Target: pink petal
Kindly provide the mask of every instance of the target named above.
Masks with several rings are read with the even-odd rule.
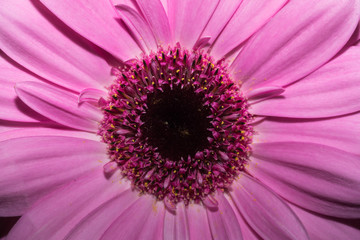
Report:
[[[25,127],[17,129],[11,129],[7,131],[1,132],[0,133],[0,141],[4,141],[15,138],[18,138],[34,136],[63,136],[79,138],[91,140],[98,141],[100,142],[101,138],[100,136],[94,133],[79,131],[74,130],[65,128],[59,128],[61,127],[55,125],[52,126],[48,124],[40,124],[38,125],[25,128]]]
[[[87,102],[95,104],[93,105],[98,105],[99,102],[102,97],[106,97],[107,95],[107,93],[101,90],[90,88],[88,88],[81,91],[78,97],[78,103],[81,104]]]
[[[249,225],[264,239],[308,239],[306,231],[297,217],[286,204],[286,203],[270,190],[254,179],[243,173],[233,185],[233,189],[230,193],[234,202],[241,214]]]
[[[267,86],[263,87],[257,88],[249,92],[244,93],[248,98],[251,104],[254,104],[260,101],[262,101],[266,99],[278,96],[282,94],[285,90],[284,88],[277,86]]]
[[[141,42],[143,41],[146,46],[147,46],[148,50],[155,49],[157,49],[157,46],[155,38],[150,27],[142,16],[137,12],[131,8],[126,5],[117,5],[116,8],[120,11],[120,15],[123,15],[130,22],[141,37]]]
[[[183,203],[182,202],[177,204],[176,214],[171,213],[173,212],[165,211],[164,225],[163,228],[164,228],[163,239],[172,240],[190,240],[189,233],[188,219],[187,217],[185,207]]]
[[[10,59],[4,54],[0,52],[0,83],[1,87],[0,90],[0,119],[12,121],[27,122],[39,122],[39,120],[46,120],[42,116],[38,114],[25,105],[17,96],[14,87],[16,82],[27,80],[32,81],[40,81],[37,77],[27,72],[14,62]]]
[[[164,214],[165,210],[162,202],[156,202],[156,200],[150,196],[141,196],[116,219],[112,224],[106,231],[101,238],[101,240],[111,240],[116,239],[120,240],[137,239],[161,239],[162,235],[162,230],[164,218]]]
[[[219,209],[214,211],[209,209],[207,211],[208,219],[210,226],[213,238],[218,239],[240,240],[243,239],[242,236],[241,229],[238,222],[235,214],[231,206],[228,201],[224,196],[224,192],[220,192],[215,196],[219,203]]]
[[[221,58],[236,48],[247,39],[252,35],[259,29],[289,1],[287,0],[259,0],[255,1],[251,0],[243,0],[240,6],[236,11],[214,44],[211,53],[212,55],[218,58]],[[224,10],[228,12],[229,8]]]
[[[117,17],[115,10],[108,0],[80,0],[76,1],[68,0],[57,1],[47,0],[40,0],[47,8],[64,22],[78,33],[120,59],[125,61],[139,55],[141,51],[134,41],[125,29],[122,28],[115,18]]]
[[[360,218],[360,167],[359,156],[331,147],[319,144],[295,142],[277,142],[275,143],[269,143],[253,144],[253,153],[248,170],[253,175],[288,200],[300,206],[315,212],[331,216],[347,218]]]
[[[275,118],[267,119],[256,126],[256,131],[258,134],[254,135],[253,142],[261,143],[266,142],[278,142],[282,141],[293,142],[306,142],[317,143],[329,146],[357,154],[360,154],[360,114],[356,113],[348,116],[317,120],[310,120],[306,121],[299,119],[287,119]]]
[[[168,11],[170,26],[173,33],[173,37],[175,42],[180,42],[181,45],[190,49],[194,46],[201,34],[218,4],[219,0],[201,0],[197,1],[189,0],[184,0],[180,1],[168,1]]]
[[[150,26],[154,34],[157,41],[160,45],[163,45],[171,43],[171,33],[170,28],[169,21],[164,8],[160,0],[150,0],[152,1],[144,0],[138,0],[137,2],[142,12]]]
[[[276,85],[283,86],[293,82],[301,78],[315,70],[330,59],[342,48],[353,32],[358,22],[360,11],[360,6],[356,0],[343,1],[333,0],[320,0],[315,3],[310,0],[305,0],[301,1],[291,1],[274,16],[269,23],[248,41],[232,65],[234,78],[244,83],[242,88],[251,89],[263,85],[271,84],[276,81]]]
[[[197,204],[189,204],[187,208],[187,213],[190,239],[212,239],[212,237],[209,225],[207,218],[207,215],[205,207],[201,205]]]
[[[98,127],[98,122],[101,121],[102,114],[100,110],[87,103],[78,105],[78,99],[76,95],[69,92],[42,83],[28,82],[24,82],[16,84],[16,91],[21,100],[34,110],[50,119],[69,127],[87,131],[97,131]]]
[[[119,174],[115,175],[112,179],[105,178],[101,167],[99,167],[85,176],[48,195],[41,199],[21,217],[19,221],[10,232],[7,238],[8,240],[29,239],[64,239],[75,226],[88,216],[93,210],[112,199],[126,190],[130,188],[129,184],[124,182],[120,182],[121,179]]]
[[[286,88],[286,90],[280,98],[273,98],[255,105],[252,109],[253,113],[260,115],[288,117],[311,118],[336,116],[355,112],[360,110],[360,60],[360,48],[356,47],[352,47],[344,53],[319,69],[302,80]]]
[[[231,1],[219,1],[219,4],[218,4],[214,13],[211,17],[211,18],[204,30],[202,34],[203,38],[205,36],[211,36],[210,44],[211,43],[212,44],[223,30],[235,13],[242,2],[244,0],[233,0]]]
[[[0,142],[0,155],[2,155],[0,173],[0,215],[5,216],[15,216],[23,214],[28,207],[41,197],[54,190],[59,186],[69,182],[89,172],[100,165],[99,161],[107,159],[106,151],[106,147],[103,143],[79,138],[52,136],[42,136],[40,137],[25,137],[12,139]]]
[[[115,220],[130,206],[139,198],[137,194],[129,189],[128,189],[117,196],[106,202],[100,205],[81,220],[67,235],[67,240],[88,239],[100,239],[101,237]]]
[[[257,240],[261,239],[259,235],[250,227],[244,219],[241,214],[238,210],[234,202],[228,194],[226,194],[225,197],[233,210],[234,213],[240,226],[242,237],[243,235],[243,239],[248,240]]]
[[[10,0],[3,0],[0,12],[0,45],[2,50],[13,59],[25,67],[38,75],[65,87],[76,90],[91,87],[102,88],[104,84],[109,80],[110,74],[110,70],[106,62],[102,59],[88,51],[89,47],[85,44],[81,44],[81,38],[76,36],[61,23],[46,11],[43,6],[37,3],[29,1],[19,2],[14,2]]]
[[[1,107],[0,115],[0,119],[9,121],[28,122],[38,122],[45,119],[44,117],[34,111],[23,103],[17,96],[14,88],[16,83],[13,81],[8,81],[0,79],[0,86],[1,84],[0,93],[0,109]],[[9,73],[5,70],[0,68],[1,74],[6,74]]]
[[[290,206],[303,223],[308,233],[310,238],[315,240],[332,239],[337,240],[335,239],[348,240],[360,239],[360,228],[352,227],[348,225],[327,217],[308,212],[294,205],[290,204]]]

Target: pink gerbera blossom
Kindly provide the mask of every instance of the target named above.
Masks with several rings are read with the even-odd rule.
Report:
[[[360,2],[356,0],[223,0],[138,0],[134,1],[116,0],[36,0],[26,1],[2,0],[0,4],[1,89],[0,134],[0,215],[4,217],[22,216],[8,234],[6,239],[266,239],[359,239],[360,199],[360,61],[359,34]]]

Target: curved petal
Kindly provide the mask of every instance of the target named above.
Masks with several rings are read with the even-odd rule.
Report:
[[[107,160],[106,149],[106,145],[102,143],[94,141],[79,138],[52,136],[42,136],[40,137],[25,137],[12,139],[0,142],[0,154],[1,158],[0,179],[0,215],[5,216],[17,216],[23,214],[28,207],[41,197],[54,190],[59,186],[74,180],[100,166],[99,161]]]
[[[240,5],[243,1],[244,0],[233,0],[231,1],[219,1],[219,3],[215,11],[204,30],[202,34],[203,37],[207,36],[211,37],[209,41],[210,45],[211,44],[217,39],[219,35],[224,29],[237,10]]]
[[[259,115],[290,117],[307,118],[328,117],[342,115],[359,111],[360,109],[360,60],[360,48],[356,47],[351,47],[347,51],[319,69],[298,82],[288,87],[281,97],[270,99],[257,104],[252,107],[252,112]]]
[[[253,153],[248,170],[253,175],[288,200],[300,206],[315,212],[335,217],[352,218],[360,218],[360,168],[359,155],[353,154],[331,147],[319,144],[295,142],[277,142],[275,143],[265,143],[253,144]]]
[[[238,180],[234,182],[233,189],[230,193],[234,202],[241,214],[249,225],[264,239],[308,239],[307,233],[299,220],[287,205],[278,196],[258,182],[245,174],[242,174]]]
[[[171,33],[170,28],[169,21],[164,8],[160,0],[154,0],[150,1],[146,0],[137,0],[137,2],[142,12],[150,26],[152,30],[159,45],[163,45],[171,43]]]
[[[318,68],[333,57],[345,44],[355,29],[358,22],[360,11],[360,3],[356,0],[343,1],[333,0],[321,0],[314,2],[310,0],[295,0],[290,2],[284,7],[272,18],[270,22],[248,41],[232,65],[233,75],[236,80],[243,82],[243,88],[247,90],[261,86],[274,83],[279,86],[283,86],[293,82],[305,76]]]
[[[57,136],[72,137],[86,139],[100,142],[101,138],[100,136],[94,133],[79,131],[71,129],[63,128],[58,127],[60,126],[53,126],[46,124],[41,124],[43,125],[29,127],[25,128],[11,129],[7,131],[1,132],[0,133],[0,142],[5,141],[10,139],[26,137],[37,136]]]
[[[259,0],[255,1],[251,0],[243,0],[243,1],[229,22],[221,33],[216,41],[213,46],[211,52],[212,55],[218,58],[221,58],[237,47],[252,35],[265,24],[269,21],[269,19],[279,11],[289,0]]]
[[[350,226],[341,222],[341,218],[337,221],[334,219],[325,216],[317,215],[318,214],[308,212],[294,205],[290,204],[290,206],[303,223],[308,233],[310,238],[314,240],[332,239],[334,240],[338,239],[347,240],[360,239],[360,229],[355,227]]]
[[[14,87],[16,83],[22,81],[26,80],[31,81],[41,81],[36,77],[29,73],[24,71],[20,66],[16,66],[16,63],[12,62],[6,55],[0,52],[0,86],[1,84],[0,92],[0,119],[5,120],[11,121],[28,122],[38,122],[41,120],[46,120],[42,116],[38,114],[25,105],[17,96]]]
[[[114,221],[131,205],[140,197],[136,193],[128,189],[112,199],[100,205],[96,209],[91,212],[78,223],[69,233],[66,238],[67,240],[88,239],[100,239],[101,237]]]
[[[189,0],[183,0],[181,1],[168,1],[168,11],[170,26],[172,31],[173,37],[175,42],[179,42],[184,47],[191,49],[195,44],[201,35],[210,18],[214,11],[219,1],[220,0],[201,0],[197,1]]]
[[[4,0],[1,2],[0,17],[0,47],[4,52],[18,63],[42,77],[68,88],[76,90],[89,87],[102,88],[109,79],[110,75],[110,68],[104,60],[85,49],[87,44],[81,42],[80,37],[76,36],[45,9],[42,5],[32,1],[18,1]]]
[[[255,127],[257,134],[254,135],[253,142],[258,143],[279,142],[283,141],[292,142],[306,142],[322,144],[360,155],[360,114],[356,113],[351,115],[340,117],[325,119],[304,120],[304,119],[267,118]],[[339,127],[341,126],[347,126],[345,127]]]
[[[169,211],[165,211],[164,226],[163,239],[172,240],[189,240],[190,238],[188,222],[188,218],[187,216],[185,207],[183,203],[182,202],[177,204],[177,208],[175,214]]]
[[[40,200],[20,218],[19,222],[16,224],[7,237],[7,240],[16,240],[21,239],[25,240],[32,239],[64,239],[67,234],[92,211],[101,205],[119,195],[126,190],[130,188],[130,184],[121,181],[120,174],[114,174],[112,179],[105,178],[102,167],[98,167],[87,175],[46,196]]]
[[[235,215],[240,226],[242,237],[243,235],[243,239],[248,240],[258,240],[262,238],[247,224],[247,223],[238,210],[234,202],[229,194],[224,194],[225,197],[232,208]]]
[[[204,206],[197,204],[190,204],[187,209],[188,223],[189,229],[190,239],[194,240],[199,239],[212,239],[212,237],[209,224],[207,219],[206,210]]]
[[[113,55],[124,61],[128,60],[137,56],[141,53],[140,49],[128,33],[116,20],[117,16],[115,10],[108,0],[79,0],[75,1],[69,0],[56,1],[48,0],[41,0],[42,3],[54,14],[75,31]]]
[[[24,82],[16,84],[16,92],[20,99],[37,112],[57,122],[69,127],[87,131],[92,131],[96,132],[98,128],[98,124],[101,120],[102,114],[99,109],[87,103],[79,105],[77,96],[69,92],[42,83],[28,82]]]
[[[154,49],[152,50],[157,50],[157,46],[155,38],[150,27],[139,13],[134,10],[130,7],[126,5],[120,4],[122,5],[117,5],[116,7],[124,17],[128,19],[128,20],[139,34],[141,38],[139,40],[143,41],[149,50]]]
[[[134,203],[121,213],[121,214],[111,225],[106,231],[100,239],[103,240],[111,240],[116,239],[120,240],[137,239],[161,239],[163,230],[162,230],[164,218],[164,213],[165,211],[163,202],[157,202],[150,196],[140,196]]]
[[[231,206],[228,201],[225,197],[223,192],[219,192],[215,197],[218,202],[218,209],[216,210],[207,209],[208,220],[209,222],[213,239],[222,239],[235,240],[239,240],[243,239],[240,226],[238,222],[235,214]]]

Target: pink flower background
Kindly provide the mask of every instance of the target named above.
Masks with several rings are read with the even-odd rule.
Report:
[[[12,227],[6,239],[347,239],[360,239],[360,55],[359,38],[360,0],[228,0],[224,1],[204,0],[112,0],[40,0],[1,0],[0,5],[0,164],[0,224],[5,236],[8,229]],[[150,195],[138,195],[118,170],[110,179],[104,176],[104,165],[109,161],[106,146],[96,133],[103,114],[97,103],[101,97],[107,98],[107,88],[112,82],[111,69],[124,64],[130,60],[155,51],[161,46],[174,46],[178,41],[184,48],[202,50],[217,59],[225,59],[235,83],[240,85],[251,106],[250,111],[254,116],[254,135],[251,155],[245,172],[241,173],[228,193],[219,191],[199,204],[178,204],[174,213]],[[14,224],[17,215],[22,217]]]

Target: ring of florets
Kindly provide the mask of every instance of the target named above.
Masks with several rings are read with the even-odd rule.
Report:
[[[177,47],[161,48],[156,52],[133,61],[114,71],[116,79],[109,89],[109,96],[103,108],[104,112],[104,118],[100,127],[99,134],[108,146],[108,151],[111,161],[116,163],[121,170],[123,175],[131,181],[134,188],[143,193],[154,194],[159,201],[164,199],[176,203],[182,200],[186,204],[200,201],[218,189],[227,190],[239,172],[243,170],[249,156],[252,133],[252,129],[249,123],[252,117],[248,110],[248,103],[241,93],[238,85],[231,80],[223,61],[216,62],[209,56],[198,51],[190,51]],[[187,105],[181,104],[182,111],[190,111],[196,121],[191,121],[192,117],[181,120],[189,127],[178,131],[170,129],[171,139],[162,139],[156,124],[153,115],[158,113],[169,102],[176,105],[170,98],[175,98],[182,103],[191,102]],[[175,126],[180,124],[176,119],[184,117],[176,112]],[[186,145],[190,140],[197,138],[196,143]],[[177,143],[177,133],[181,144]],[[169,124],[167,120],[159,123]],[[195,127],[198,122],[201,127]],[[175,143],[170,145],[173,138]]]

